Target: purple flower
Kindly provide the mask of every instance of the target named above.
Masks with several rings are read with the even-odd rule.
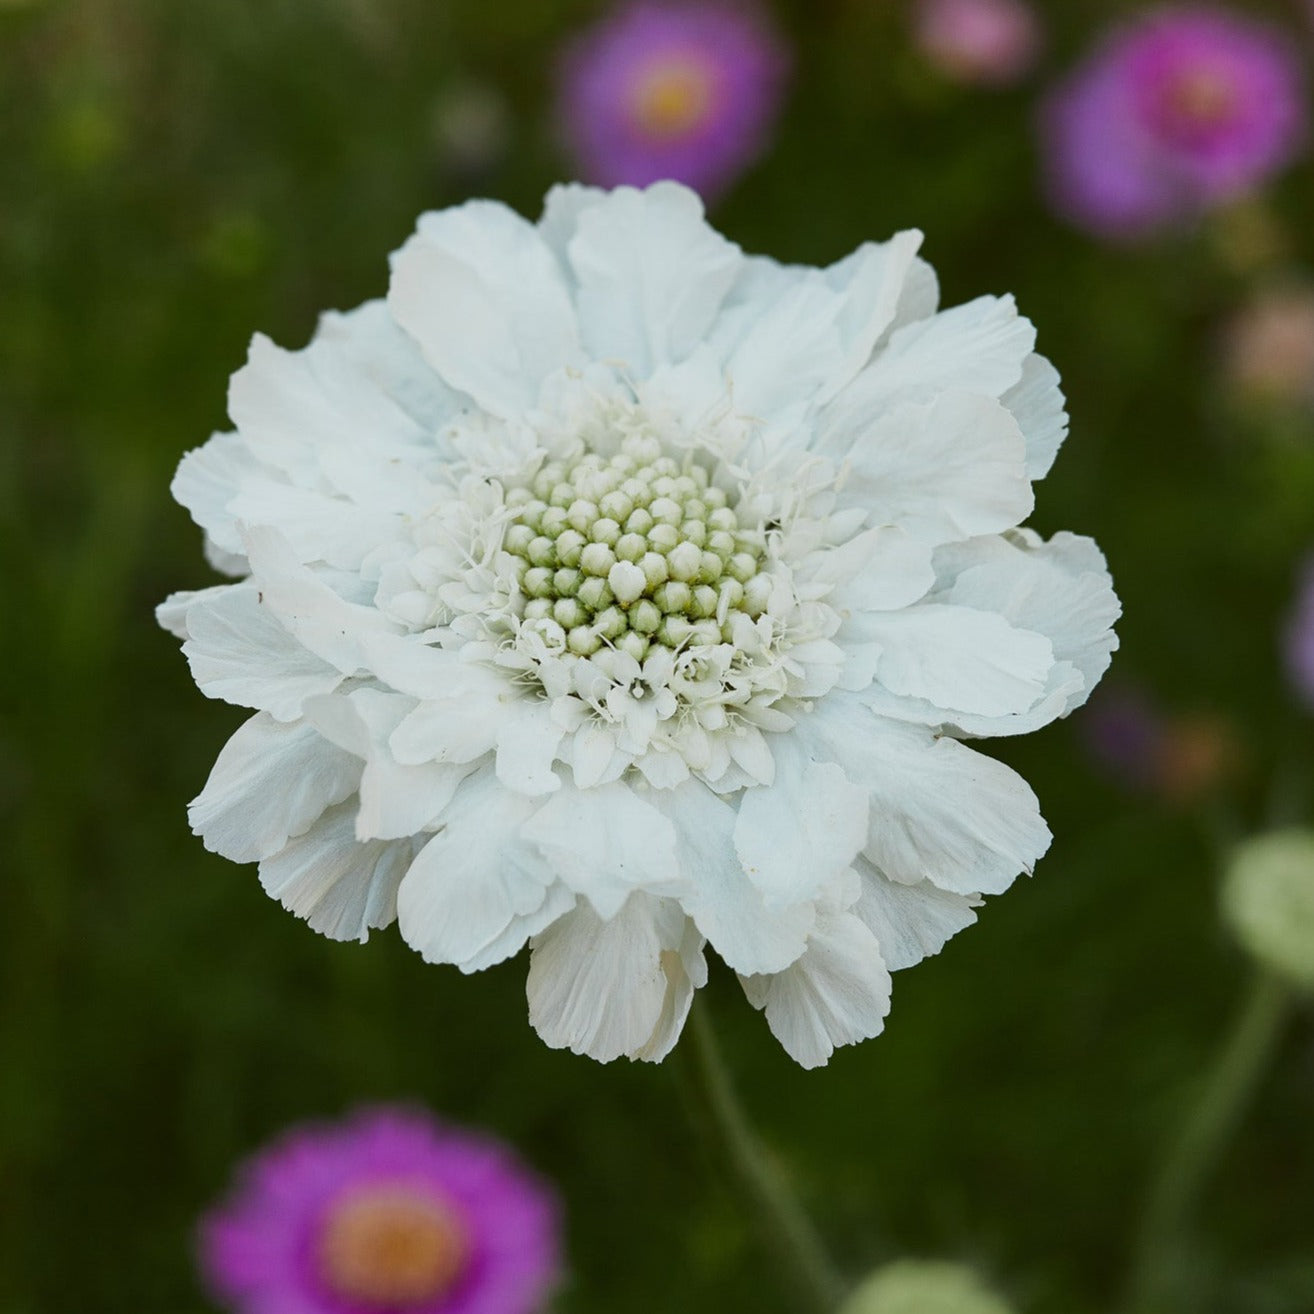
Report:
[[[1302,702],[1314,710],[1314,555],[1305,561],[1301,570],[1295,601],[1286,626],[1284,638],[1284,658],[1289,681]]]
[[[525,1314],[539,1308],[559,1271],[558,1207],[552,1192],[496,1141],[444,1126],[418,1110],[364,1109],[342,1123],[295,1128],[244,1164],[230,1196],[200,1222],[200,1264],[218,1302],[242,1314]]]
[[[1302,69],[1289,39],[1257,20],[1209,7],[1184,6],[1159,9],[1115,28],[1051,98],[1045,110],[1044,133],[1050,193],[1056,208],[1078,225],[1112,237],[1136,237],[1181,221],[1262,183],[1294,156],[1304,140],[1305,102]]]
[[[635,0],[575,39],[562,60],[559,111],[565,136],[587,179],[604,186],[643,185],[662,179],[675,179],[711,196],[727,187],[766,147],[788,68],[787,52],[761,12],[742,3],[690,3]]]
[[[1018,80],[1031,69],[1041,45],[1040,30],[1035,11],[1022,0],[919,0],[915,13],[915,38],[924,55],[948,76],[958,81],[1002,87]]]

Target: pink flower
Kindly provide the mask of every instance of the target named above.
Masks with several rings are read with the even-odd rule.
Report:
[[[1046,108],[1044,140],[1050,193],[1056,208],[1075,223],[1110,237],[1136,237],[1179,222],[1258,186],[1288,163],[1304,142],[1306,106],[1301,65],[1289,39],[1263,23],[1237,13],[1201,5],[1161,8],[1113,29],[1050,100]]]
[[[731,0],[691,3],[686,0],[638,0],[620,7],[600,23],[579,36],[567,50],[561,66],[559,113],[563,133],[587,180],[605,186],[628,184],[642,186],[665,178],[683,182],[708,196],[722,191],[765,150],[780,101],[789,62],[785,49],[759,9]]]
[[[496,1141],[441,1125],[419,1110],[365,1109],[342,1123],[295,1128],[254,1156],[241,1169],[231,1195],[200,1222],[200,1264],[217,1301],[240,1314],[526,1314],[540,1307],[556,1278],[559,1265],[558,1212],[554,1194]]]
[[[926,57],[946,74],[959,81],[996,86],[1005,86],[1022,78],[1033,66],[1042,42],[1036,12],[1022,0],[919,0],[915,14],[915,39]]]

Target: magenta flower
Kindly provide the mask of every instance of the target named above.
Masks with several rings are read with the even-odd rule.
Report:
[[[200,1222],[200,1253],[203,1272],[218,1302],[241,1314],[526,1314],[540,1307],[555,1280],[559,1263],[558,1212],[553,1193],[495,1140],[443,1126],[418,1110],[365,1109],[342,1123],[294,1128],[242,1167],[231,1196]]]
[[[1289,682],[1299,698],[1309,709],[1314,710],[1314,555],[1305,561],[1301,570],[1295,600],[1287,622],[1284,637],[1284,659]]]
[[[1183,6],[1159,9],[1113,29],[1045,106],[1044,139],[1050,195],[1057,209],[1078,225],[1111,237],[1136,237],[1186,220],[1216,204],[1255,188],[1291,160],[1304,141],[1305,99],[1301,65],[1288,38],[1257,20],[1213,7]]]
[[[919,0],[914,16],[914,33],[918,46],[929,61],[954,80],[1002,87],[1021,79],[1033,65],[1041,45],[1041,32],[1035,12],[1024,0]]]
[[[746,3],[634,0],[574,40],[561,63],[559,110],[564,135],[586,179],[604,186],[627,184],[642,186],[661,179],[679,180],[709,196],[722,191],[766,149],[788,69],[788,54],[763,14]]]

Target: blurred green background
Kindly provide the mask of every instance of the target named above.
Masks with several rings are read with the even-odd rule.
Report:
[[[385,289],[386,261],[421,211],[487,193],[534,215],[547,185],[571,172],[549,116],[554,52],[600,5],[535,0],[4,0],[0,8],[0,533],[4,595],[0,799],[5,875],[0,1032],[0,1311],[205,1310],[192,1269],[191,1226],[241,1157],[290,1121],[398,1097],[505,1135],[561,1187],[568,1207],[571,1274],[561,1311],[779,1310],[784,1300],[736,1200],[684,1116],[677,1064],[602,1066],[545,1048],[525,1022],[524,958],[472,978],[425,965],[389,931],[362,947],[317,938],[188,833],[185,808],[241,713],[202,699],[151,608],[170,591],[211,583],[195,528],[166,492],[176,460],[225,423],[225,387],[255,329],[299,347],[323,308],[351,306]],[[712,211],[715,224],[749,249],[820,263],[902,226],[922,226],[948,302],[1011,289],[1064,376],[1075,424],[1032,523],[1093,533],[1107,552],[1126,610],[1114,672],[1205,732],[1203,756],[1172,789],[1132,789],[1093,766],[1082,746],[1080,716],[998,751],[1033,781],[1057,839],[1047,859],[941,954],[898,979],[888,1033],[807,1074],[789,1062],[726,971],[714,969],[709,1001],[748,1106],[850,1271],[904,1253],[974,1262],[1028,1314],[1077,1314],[1113,1308],[1145,1180],[1236,1009],[1249,969],[1217,921],[1218,842],[1240,831],[1314,815],[1312,724],[1283,684],[1277,638],[1299,558],[1314,542],[1314,418],[1297,407],[1252,406],[1229,389],[1219,352],[1220,325],[1265,280],[1314,262],[1314,166],[1297,166],[1265,197],[1194,232],[1133,250],[1104,247],[1050,217],[1039,194],[1033,127],[1039,93],[1122,5],[1059,0],[1040,7],[1051,37],[1043,69],[1017,89],[994,93],[952,85],[919,58],[894,0],[795,0],[774,10],[796,53],[796,73],[772,152]],[[1314,1309],[1314,1027],[1297,1016],[1202,1204],[1190,1311],[1305,1314]],[[1297,6],[1271,5],[1302,41]]]

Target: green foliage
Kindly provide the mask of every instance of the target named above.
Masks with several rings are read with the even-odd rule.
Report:
[[[561,1311],[778,1309],[779,1287],[684,1115],[674,1066],[602,1066],[545,1049],[525,1022],[522,960],[472,978],[424,965],[389,931],[362,947],[319,940],[188,834],[184,809],[240,713],[202,700],[151,609],[168,591],[210,583],[195,529],[166,492],[178,456],[224,424],[224,385],[257,328],[288,347],[304,343],[321,308],[350,306],[384,289],[386,262],[421,210],[489,193],[533,214],[548,183],[565,174],[548,113],[554,48],[599,6],[534,0],[36,0],[0,5],[0,533],[6,643],[0,674],[0,783],[7,893],[0,975],[0,1311],[204,1310],[192,1270],[190,1227],[240,1157],[287,1123],[372,1100],[414,1100],[504,1135],[563,1186],[573,1271]],[[1289,416],[1280,436],[1218,398],[1217,327],[1251,277],[1207,230],[1134,251],[1103,248],[1061,226],[1041,204],[1030,133],[1039,86],[988,95],[936,81],[909,49],[895,3],[799,0],[778,10],[798,49],[797,77],[774,151],[713,216],[740,243],[787,260],[826,261],[899,226],[922,226],[948,300],[1014,290],[1068,385],[1074,433],[1040,494],[1036,527],[1091,532],[1105,547],[1127,608],[1115,675],[1145,683],[1172,711],[1224,717],[1238,750],[1224,802],[1216,792],[1173,803],[1100,780],[1068,723],[1000,751],[1035,781],[1057,841],[1036,875],[984,910],[980,925],[898,982],[888,1034],[806,1074],[788,1062],[727,972],[714,972],[709,997],[749,1107],[851,1273],[909,1252],[975,1262],[1027,1314],[1089,1314],[1109,1307],[1120,1281],[1137,1197],[1232,1008],[1247,967],[1216,923],[1216,832],[1311,817],[1310,723],[1281,687],[1276,636],[1298,558],[1314,539],[1314,420]],[[1203,1204],[1195,1314],[1297,1314],[1314,1306],[1307,1251],[1314,1071],[1302,1017]],[[506,107],[487,151],[452,148],[451,94],[474,85]],[[1269,200],[1293,261],[1314,260],[1308,165]],[[1107,7],[1050,2],[1055,68],[1078,52]]]

